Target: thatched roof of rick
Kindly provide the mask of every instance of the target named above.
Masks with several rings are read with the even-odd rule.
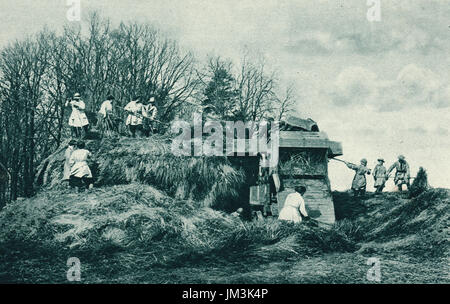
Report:
[[[342,144],[339,142],[329,140],[328,135],[324,132],[320,132],[318,125],[315,121],[310,118],[306,119],[294,116],[290,116],[280,123],[280,137],[279,148],[307,148],[328,149],[328,157],[331,158],[336,156],[343,155]]]

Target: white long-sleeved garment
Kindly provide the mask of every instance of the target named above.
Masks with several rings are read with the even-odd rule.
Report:
[[[142,123],[142,113],[143,105],[140,103],[136,101],[131,101],[126,105],[124,109],[130,113],[127,118],[126,121],[126,125],[141,125]]]
[[[72,110],[71,114],[69,118],[69,126],[76,127],[82,127],[89,124],[88,118],[87,117],[84,111],[85,109],[85,103],[81,100],[71,100],[70,103]]]
[[[304,198],[297,192],[288,195],[285,201],[285,203],[280,213],[278,218],[281,220],[294,221],[292,222],[298,223],[302,221],[300,213],[304,216],[308,216],[305,206]]]
[[[78,149],[74,151],[73,151],[70,158],[69,163],[71,167],[70,175],[72,176],[79,177],[79,178],[84,177],[91,178],[92,174],[90,169],[87,163],[87,159],[89,158],[91,154],[88,150],[84,149]]]
[[[100,108],[99,113],[100,114],[104,117],[106,117],[107,114],[111,113],[113,109],[112,104],[113,103],[109,100],[107,100],[102,103]]]

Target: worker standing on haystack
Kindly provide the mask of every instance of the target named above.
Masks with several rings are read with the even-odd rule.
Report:
[[[379,157],[378,162],[378,163],[373,170],[372,174],[374,178],[374,186],[376,189],[375,193],[381,193],[385,187],[385,183],[387,179],[387,171],[384,165],[384,159],[380,158]]]
[[[76,147],[77,143],[77,141],[73,139],[69,141],[67,149],[65,151],[65,157],[64,170],[63,177],[62,181],[70,181],[71,170],[70,159],[71,156]]]
[[[298,223],[302,221],[302,215],[305,219],[309,219],[308,214],[306,210],[304,201],[303,196],[306,191],[306,187],[302,186],[297,186],[294,188],[295,192],[288,195],[286,199],[283,207],[279,214],[278,219],[281,220],[291,221],[295,223]]]
[[[143,124],[143,128],[144,134],[148,137],[151,131],[153,134],[155,126],[154,123],[157,113],[157,108],[155,105],[155,99],[153,96],[149,98],[148,103],[144,104],[143,107],[142,111],[144,119]]]
[[[102,103],[99,112],[99,117],[98,126],[102,133],[103,134],[105,133],[107,136],[111,136],[114,131],[116,131],[115,122],[114,124],[113,108],[114,108],[113,104],[115,99],[113,95],[109,95],[106,100]]]
[[[409,190],[410,184],[410,170],[409,165],[406,161],[404,156],[399,154],[398,158],[398,162],[397,160],[388,170],[389,175],[394,168],[396,169],[394,180],[395,185],[397,185],[399,191],[402,191],[402,185],[405,184],[407,185],[407,189]]]
[[[84,138],[88,134],[89,122],[85,112],[85,103],[81,100],[81,96],[79,93],[75,93],[73,99],[74,100],[66,101],[65,107],[70,105],[72,109],[71,114],[69,118],[69,125],[71,128],[73,138],[74,137],[78,137],[78,138],[82,137],[83,130],[84,132]]]
[[[143,106],[141,102],[140,101],[141,97],[139,96],[135,96],[132,101],[129,102],[124,108],[129,114],[126,120],[126,124],[132,137],[136,137],[136,131],[142,132],[143,116]]]
[[[365,195],[366,190],[366,186],[367,184],[365,175],[371,173],[371,171],[367,166],[367,160],[365,159],[361,159],[360,164],[359,166],[351,163],[345,162],[348,167],[349,168],[355,171],[355,175],[352,182],[352,186],[351,188],[355,197]]]
[[[85,145],[84,141],[78,141],[77,144],[77,150],[73,151],[70,158],[69,163],[71,167],[70,176],[70,185],[72,188],[77,187],[80,192],[83,188],[88,189],[93,188],[92,179],[92,174],[87,161],[91,156],[91,152],[85,149]]]

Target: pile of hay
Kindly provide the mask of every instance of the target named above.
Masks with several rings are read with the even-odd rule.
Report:
[[[94,155],[90,165],[95,181],[95,187],[117,185],[138,182],[153,186],[174,198],[201,201],[204,206],[209,206],[219,210],[232,211],[247,204],[247,202],[240,199],[239,195],[247,185],[244,171],[237,167],[233,167],[226,157],[190,157],[173,155],[170,150],[170,140],[161,136],[154,136],[149,138],[137,139],[128,138],[96,140],[87,141],[87,147]],[[65,188],[61,181],[63,173],[65,144],[62,147],[40,164],[38,171],[36,186],[47,189],[60,189]]]
[[[327,252],[344,252],[356,250],[355,244],[340,232],[299,224],[292,224],[275,220],[247,222],[223,212],[202,206],[196,201],[174,199],[150,186],[132,183],[134,184],[98,188],[85,193],[76,193],[69,190],[49,190],[27,200],[14,202],[6,206],[0,213],[0,256],[4,263],[0,270],[0,282],[2,271],[15,280],[20,280],[20,275],[13,271],[13,265],[21,264],[25,260],[44,256],[48,258],[44,264],[61,263],[70,256],[75,256],[94,267],[103,267],[105,260],[113,260],[121,265],[133,265],[143,267],[140,263],[145,259],[145,267],[178,267],[187,263],[201,264],[212,260],[214,263],[247,261],[255,263],[279,259],[295,259],[317,255]],[[45,266],[35,265],[33,269],[38,269]]]
[[[414,258],[446,258],[450,257],[448,236],[450,232],[450,189],[430,189],[410,200],[402,193],[384,193],[380,195],[368,194],[364,200],[356,200],[346,193],[334,193],[337,203],[335,207],[341,221],[337,225],[343,233],[351,237],[358,242],[367,242],[361,249],[364,252],[378,252],[403,253]],[[359,210],[355,214],[354,210]]]

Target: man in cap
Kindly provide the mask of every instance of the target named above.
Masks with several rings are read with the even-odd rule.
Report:
[[[69,118],[69,125],[71,128],[72,136],[77,137],[81,137],[84,129],[84,137],[88,134],[89,122],[85,112],[85,103],[81,100],[81,96],[79,93],[75,93],[73,99],[74,100],[66,101],[65,107],[70,105],[72,109],[71,114]]]
[[[372,174],[374,178],[374,186],[376,189],[375,193],[380,193],[382,192],[384,187],[385,187],[385,183],[387,178],[387,171],[384,165],[384,159],[380,158],[379,157],[378,162],[378,163],[373,170]]]
[[[347,167],[355,171],[355,175],[352,182],[352,188],[351,188],[354,194],[354,196],[361,196],[365,195],[366,190],[366,186],[367,184],[365,175],[371,173],[370,169],[368,168],[367,167],[367,160],[363,158],[360,162],[360,165],[356,165],[351,163],[346,163]]]
[[[141,97],[139,96],[135,96],[132,101],[131,101],[125,106],[124,110],[128,112],[129,114],[126,120],[126,124],[132,137],[136,137],[136,131],[142,132],[143,116],[143,106],[141,102],[140,101]]]
[[[150,132],[153,132],[154,128],[154,121],[156,118],[157,112],[157,108],[155,105],[155,99],[152,95],[152,97],[150,97],[147,103],[143,105],[142,113],[144,118],[143,123],[143,129],[145,136],[149,136]]]
[[[398,162],[397,160],[388,170],[389,175],[394,168],[396,169],[394,180],[395,186],[396,184],[400,192],[401,190],[402,192],[402,185],[406,183],[408,190],[410,186],[410,170],[409,165],[406,161],[404,156],[399,154],[398,158]]]

